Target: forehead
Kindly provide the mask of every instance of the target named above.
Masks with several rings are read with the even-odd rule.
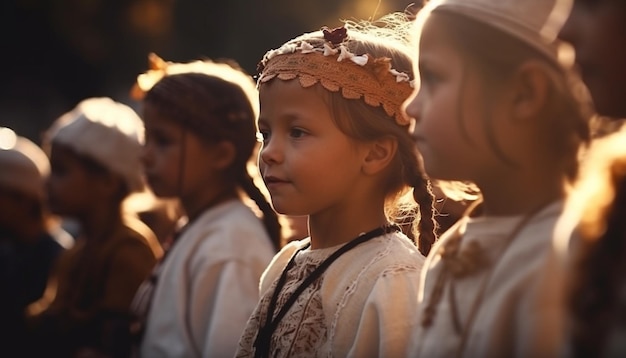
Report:
[[[164,129],[165,130],[172,131],[179,130],[181,126],[176,120],[175,115],[166,112],[162,110],[159,106],[149,103],[145,103],[143,109],[143,119],[146,130]]]
[[[422,48],[433,49],[450,49],[452,44],[448,31],[445,27],[443,20],[435,14],[431,14],[425,21],[420,31],[419,46],[421,51]]]
[[[420,34],[419,47],[418,53],[419,59],[419,64],[427,63],[433,65],[444,65],[448,67],[452,65],[460,66],[463,59],[461,50],[453,40],[445,26],[445,22],[433,13],[425,22]]]
[[[261,110],[261,117],[268,114],[269,111],[297,109],[314,109],[319,112],[323,112],[328,110],[328,105],[325,94],[325,90],[321,88],[319,83],[306,88],[301,85],[299,78],[288,80],[283,80],[276,78],[268,82],[262,84],[259,89],[259,94]]]

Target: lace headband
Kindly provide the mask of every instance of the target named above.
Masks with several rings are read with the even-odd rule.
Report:
[[[348,36],[345,26],[331,30],[323,29],[325,43],[316,46],[306,41],[285,44],[281,48],[267,52],[260,65],[259,83],[265,83],[275,78],[283,80],[290,80],[298,78],[301,86],[307,88],[319,83],[327,90],[334,92],[340,92],[345,99],[363,99],[366,104],[375,107],[381,106],[388,115],[394,118],[399,125],[409,125],[409,120],[401,110],[402,103],[409,97],[413,90],[413,83],[408,74],[396,70],[391,67],[391,58],[374,58],[367,54],[357,55],[350,52],[347,47],[342,44]]]

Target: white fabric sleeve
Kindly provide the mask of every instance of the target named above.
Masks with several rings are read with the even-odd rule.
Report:
[[[202,352],[198,352],[200,357],[230,357],[234,355],[238,346],[239,339],[248,320],[259,300],[258,284],[261,270],[253,268],[253,265],[237,260],[228,260],[219,265],[214,265],[205,268],[193,276],[192,291],[186,315],[193,341],[195,346],[201,348]]]
[[[407,356],[412,336],[411,328],[418,320],[417,289],[420,269],[413,272],[391,272],[381,274],[366,301],[353,344],[347,356],[354,357],[403,357]]]

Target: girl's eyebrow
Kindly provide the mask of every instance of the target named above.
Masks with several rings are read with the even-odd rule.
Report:
[[[296,113],[289,112],[287,113],[281,114],[278,118],[278,120],[286,122],[288,124],[290,124],[296,120],[309,118],[309,116],[303,116]],[[258,120],[259,125],[260,124],[268,124],[268,122],[272,122],[266,117],[260,116]]]

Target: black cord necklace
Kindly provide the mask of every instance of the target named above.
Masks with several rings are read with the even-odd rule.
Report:
[[[271,338],[278,325],[287,312],[293,305],[302,292],[320,277],[330,265],[342,255],[360,244],[382,235],[393,232],[400,231],[400,227],[395,224],[388,224],[361,234],[340,248],[323,261],[297,288],[289,297],[273,319],[278,297],[286,281],[288,271],[292,268],[295,263],[295,258],[299,252],[310,247],[310,243],[301,248],[295,252],[282,272],[270,301],[264,324],[260,328],[254,343],[255,351],[255,358],[269,357],[270,344]]]

